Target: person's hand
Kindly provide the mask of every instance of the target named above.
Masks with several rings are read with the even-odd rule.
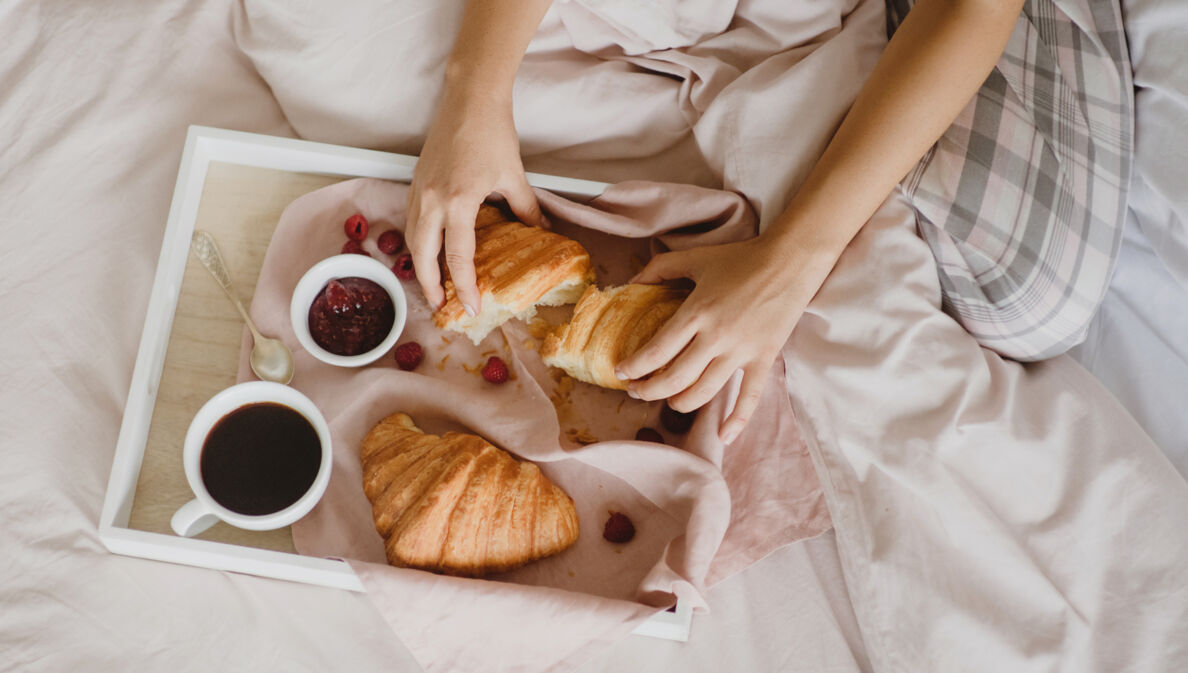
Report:
[[[742,372],[741,388],[733,410],[720,429],[719,437],[728,444],[735,439],[756,408],[773,362],[808,304],[828,274],[831,264],[823,264],[806,254],[788,253],[760,237],[742,242],[657,255],[631,282],[653,283],[680,278],[690,279],[697,284],[681,307],[647,344],[616,367],[616,376],[631,381],[628,394],[643,400],[667,399],[673,409],[687,413],[705,404],[726,385],[737,370]]]
[[[525,177],[512,115],[510,91],[504,96],[488,92],[473,95],[453,93],[447,89],[415,170],[409,193],[406,236],[418,280],[430,305],[439,308],[445,300],[438,260],[444,238],[445,260],[459,298],[470,315],[476,315],[481,309],[473,261],[475,250],[474,226],[478,208],[491,193],[499,193],[520,220],[531,225],[541,225],[543,221],[536,199]]]

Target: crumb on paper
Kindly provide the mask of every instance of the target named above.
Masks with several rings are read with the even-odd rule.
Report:
[[[528,330],[530,335],[537,339],[543,339],[552,328],[551,324],[548,321],[541,317],[538,316],[533,318],[528,324]]]
[[[569,577],[575,577],[575,575],[574,571],[570,570],[568,572]]]
[[[445,345],[448,345],[452,343],[452,339],[444,334],[440,336],[442,341]]]
[[[559,419],[563,419],[568,416],[572,405],[571,394],[574,387],[575,379],[565,374],[563,370],[553,369],[550,373],[556,384],[552,392],[550,392],[549,397],[558,415]]]
[[[526,338],[522,343],[522,347],[528,350],[535,351],[538,347],[538,343],[535,339],[531,338]]]
[[[447,354],[437,363],[436,368],[440,371],[444,371],[446,364],[450,357],[450,354]]]
[[[550,401],[554,407],[559,419],[560,418],[566,415],[567,411],[568,400],[554,394],[549,395]]]
[[[472,366],[465,364],[461,364],[462,368],[469,373],[474,374],[479,374],[483,366],[482,364]]]
[[[480,355],[480,357],[486,359],[493,355],[497,354],[498,350],[488,349],[490,350],[483,351]]]
[[[568,398],[574,387],[576,380],[567,374],[562,373],[562,376],[558,379],[557,392]]]
[[[592,435],[587,429],[569,428],[564,432],[567,438],[576,443],[583,445],[588,445],[600,441],[598,437]]]

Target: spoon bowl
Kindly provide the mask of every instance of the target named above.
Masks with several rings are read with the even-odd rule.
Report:
[[[249,363],[252,370],[261,380],[287,384],[291,381],[295,370],[294,360],[291,351],[279,340],[272,338],[260,336],[259,338],[254,338],[253,347],[249,357]]]

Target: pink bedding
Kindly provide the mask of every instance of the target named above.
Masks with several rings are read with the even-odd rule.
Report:
[[[196,123],[410,152],[418,149],[456,19],[456,3],[352,2],[300,7],[287,2],[96,2],[72,6],[17,0],[0,6],[0,173],[3,352],[0,358],[0,434],[6,458],[1,469],[0,668],[16,670],[419,670],[363,595],[113,556],[97,541],[96,526],[186,125]],[[892,199],[848,251],[785,350],[789,388],[833,516],[836,533],[786,547],[706,592],[710,613],[698,616],[686,645],[629,637],[591,655],[583,670],[998,671],[1183,670],[1188,653],[1187,485],[1114,400],[1068,358],[1023,368],[979,350],[942,312],[927,248],[912,234],[903,206]],[[582,177],[681,181],[740,190],[768,222],[810,166],[877,56],[883,40],[881,2],[733,2],[730,25],[681,23],[678,4],[650,3],[658,13],[621,31],[633,3],[572,2],[551,11],[517,81],[517,120],[529,169]]]

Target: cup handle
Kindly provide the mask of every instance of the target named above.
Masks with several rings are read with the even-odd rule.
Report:
[[[191,537],[205,531],[218,521],[218,517],[207,509],[199,500],[193,499],[176,511],[171,520],[171,526],[177,535],[184,537]]]

